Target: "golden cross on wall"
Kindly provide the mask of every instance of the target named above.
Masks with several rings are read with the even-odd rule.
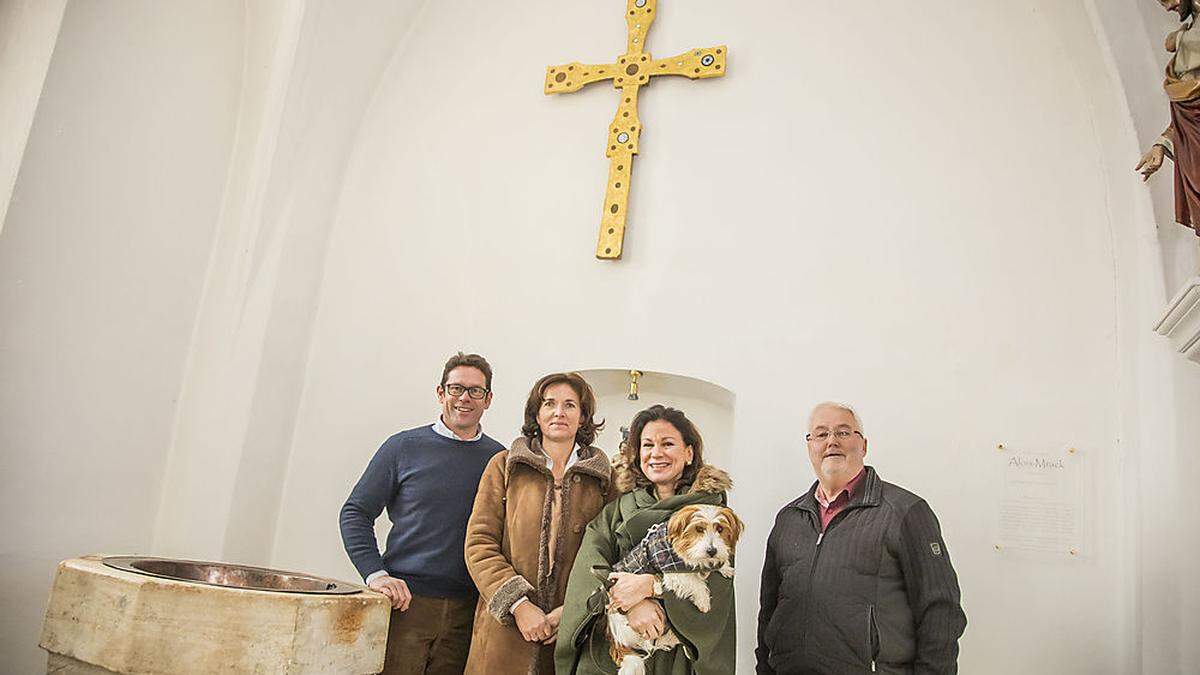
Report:
[[[655,17],[657,0],[627,0],[628,39],[626,52],[615,63],[592,65],[576,62],[548,67],[544,87],[545,94],[572,93],[593,82],[611,79],[621,95],[616,114],[609,128],[606,156],[611,160],[596,255],[600,259],[617,259],[621,257],[627,211],[633,155],[638,154],[638,140],[642,128],[637,111],[638,88],[649,83],[651,77],[661,75],[679,75],[694,79],[724,76],[727,50],[724,45],[703,49],[694,49],[679,55],[663,59],[653,59],[649,53],[644,51],[646,36]]]

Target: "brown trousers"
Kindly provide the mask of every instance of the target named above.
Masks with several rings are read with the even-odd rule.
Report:
[[[446,599],[414,596],[407,611],[392,610],[384,670],[384,675],[461,675],[464,670],[470,646],[476,599]]]

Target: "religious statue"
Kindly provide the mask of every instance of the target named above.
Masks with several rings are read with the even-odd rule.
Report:
[[[1193,228],[1200,237],[1200,30],[1192,30],[1195,24],[1193,0],[1157,0],[1165,10],[1179,14],[1181,27],[1166,37],[1165,48],[1172,56],[1166,68],[1164,89],[1170,101],[1171,123],[1140,160],[1136,168],[1146,180],[1160,168],[1165,157],[1170,157],[1175,163],[1175,191],[1176,219],[1180,224]]]

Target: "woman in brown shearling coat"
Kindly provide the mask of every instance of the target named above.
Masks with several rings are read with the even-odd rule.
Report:
[[[485,469],[468,524],[465,551],[467,567],[480,593],[466,673],[478,675],[554,675],[554,649],[568,577],[586,526],[617,493],[611,479],[611,466],[605,453],[591,446],[598,428],[594,421],[595,397],[589,385],[576,372],[544,376],[534,385],[526,404],[522,436],[514,441],[510,449],[494,456]]]

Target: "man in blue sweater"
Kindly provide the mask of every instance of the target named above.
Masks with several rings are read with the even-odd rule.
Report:
[[[466,528],[482,473],[490,458],[505,448],[482,433],[480,419],[491,402],[492,368],[481,355],[458,353],[447,361],[436,392],[442,409],[437,422],[398,433],[387,440],[378,450],[340,511],[340,528],[345,550],[368,586],[390,597],[393,606],[384,673],[408,675],[460,675],[464,670],[469,648],[477,591],[467,571],[463,552]],[[373,524],[385,507],[392,525],[384,553],[380,555]]]

